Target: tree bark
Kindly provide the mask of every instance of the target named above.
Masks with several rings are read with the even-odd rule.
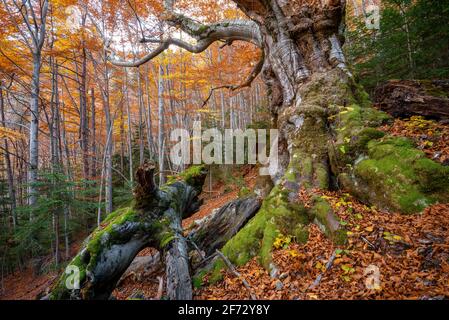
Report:
[[[134,168],[133,153],[132,138],[133,140],[132,131],[131,115],[130,104],[129,95],[127,70],[125,70],[125,74],[124,89],[126,101],[127,113],[128,135],[127,133],[128,154],[129,168],[129,172],[130,182],[133,183],[134,179]]]
[[[38,195],[36,184],[38,181],[39,153],[39,103],[40,81],[41,56],[40,52],[33,54],[33,67],[31,91],[30,112],[31,119],[30,122],[29,154],[28,187],[29,202],[30,207],[34,207],[37,203]],[[31,212],[30,219],[31,221],[33,219],[33,215]]]
[[[421,116],[446,122],[449,122],[449,99],[446,94],[449,90],[449,81],[430,81],[392,80],[377,87],[374,94],[374,101],[379,108],[384,111],[395,117],[406,118],[414,116]]]
[[[108,299],[120,278],[140,251],[146,247],[154,247],[162,252],[166,263],[168,280],[167,291],[170,298],[183,300],[192,298],[192,291],[186,241],[182,234],[181,221],[198,210],[201,202],[198,198],[205,180],[207,173],[203,168],[190,175],[186,181],[176,182],[159,189],[154,180],[155,165],[147,163],[138,170],[136,176],[135,203],[133,207],[119,210],[108,217],[103,224],[87,238],[83,247],[70,265],[76,267],[80,270],[80,290],[67,289],[66,282],[68,278],[65,273],[53,287],[48,298],[53,299]]]
[[[165,183],[164,169],[165,159],[165,132],[164,134],[165,126],[164,101],[164,83],[163,79],[164,73],[163,66],[159,64],[158,88],[158,154],[159,162],[158,160],[159,166],[159,184],[162,185]]]
[[[97,175],[97,150],[96,143],[97,145],[96,138],[96,114],[95,93],[95,89],[91,87],[91,142],[91,154],[92,159],[90,168],[91,170],[91,177],[95,178]]]
[[[14,185],[14,178],[12,168],[11,160],[9,152],[9,144],[7,139],[4,139],[4,144],[5,152],[4,156],[5,158],[7,175],[8,185],[8,191],[11,203],[11,214],[13,225],[14,230],[18,224],[17,217],[17,212],[16,210],[17,206],[16,195]],[[6,129],[6,124],[5,109],[3,93],[3,83],[4,82],[0,81],[0,113],[2,126]]]
[[[80,143],[82,155],[83,167],[83,177],[86,182],[89,178],[90,172],[89,165],[90,161],[89,156],[89,125],[87,99],[87,57],[85,45],[85,41],[83,39],[82,43],[81,68],[81,73],[79,83],[80,105]]]
[[[104,110],[106,118],[106,132],[107,142],[105,148],[105,182],[106,213],[109,214],[113,211],[113,201],[112,178],[112,173],[113,137],[113,120],[110,108],[110,103],[109,80],[109,70],[106,57],[105,56],[104,65],[104,76],[105,86],[103,96]]]

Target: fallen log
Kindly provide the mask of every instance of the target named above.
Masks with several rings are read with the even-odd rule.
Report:
[[[255,196],[239,199],[230,202],[218,210],[214,212],[203,220],[198,222],[196,227],[189,233],[187,239],[195,244],[203,252],[205,257],[212,255],[217,249],[221,249],[240,229],[244,227],[249,220],[257,213],[261,206],[261,199]]]
[[[199,196],[207,173],[203,167],[196,167],[184,175],[184,181],[177,181],[158,188],[154,182],[154,175],[155,165],[147,163],[138,170],[136,177],[137,184],[134,205],[130,208],[121,209],[108,216],[102,225],[98,228],[86,239],[82,248],[78,254],[69,265],[78,277],[78,279],[71,274],[63,274],[51,290],[47,298],[56,300],[65,299],[86,299],[90,300],[109,299],[117,283],[140,251],[147,247],[152,247],[162,252],[166,266],[167,280],[167,294],[170,299],[187,300],[192,298],[192,291],[187,250],[187,243],[182,234],[181,221],[198,210],[200,203]]]
[[[255,196],[233,200],[222,207],[216,210],[206,217],[200,220],[195,221],[193,227],[189,230],[186,238],[188,246],[188,253],[186,256],[190,257],[191,270],[191,274],[198,274],[204,270],[208,270],[213,264],[213,259],[217,249],[221,249],[227,241],[233,237],[258,211],[261,205],[261,199]],[[147,257],[137,257],[132,263],[122,277],[121,281],[131,276],[147,277],[151,277],[163,270],[163,265],[160,254],[158,253]]]
[[[412,116],[423,116],[427,118],[438,120],[445,122],[449,122],[449,80],[420,81],[404,80],[393,80],[385,83],[376,88],[374,95],[374,101],[378,108],[397,118],[408,118]]]

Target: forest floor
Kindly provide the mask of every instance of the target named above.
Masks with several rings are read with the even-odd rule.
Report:
[[[294,244],[289,237],[280,236],[275,243],[278,247],[273,253],[273,261],[279,270],[279,277],[273,280],[269,274],[258,262],[255,258],[237,270],[250,285],[254,294],[260,299],[306,299],[310,300],[329,299],[449,299],[449,204],[440,204],[427,208],[422,214],[407,216],[396,213],[384,212],[374,207],[369,207],[342,192],[325,192],[314,189],[314,193],[320,195],[331,203],[335,212],[344,223],[348,236],[348,245],[338,247],[325,237],[316,225],[311,225],[309,240],[305,245]],[[431,159],[449,166],[449,126],[426,120],[420,117],[402,120],[396,119],[394,123],[381,128],[388,134],[407,137],[413,140],[422,151]],[[250,299],[250,292],[233,273],[224,271],[224,281],[210,285],[205,284],[195,292],[195,299]],[[298,201],[306,204],[310,201],[306,192],[302,191],[298,195]]]
[[[449,299],[449,204],[439,204],[426,209],[422,214],[409,216],[381,211],[374,207],[369,207],[343,192],[314,191],[329,201],[346,228],[349,240],[346,246],[337,247],[323,235],[317,226],[311,224],[309,241],[304,245],[297,244],[288,237],[280,236],[275,243],[277,248],[273,253],[273,260],[279,271],[279,276],[273,280],[256,258],[236,269],[250,285],[251,292],[261,299]],[[390,134],[409,137],[433,160],[449,165],[449,126],[415,117],[407,120],[398,120],[382,129]],[[57,277],[57,273],[52,272],[34,277],[31,267],[4,278],[4,293],[0,298],[4,300],[33,299],[48,288]],[[242,279],[227,271],[223,271],[224,280],[214,284],[207,284],[207,275],[201,288],[195,288],[195,299],[250,299],[250,292],[242,283]],[[239,196],[241,185],[226,186],[223,182],[217,182],[213,187],[214,193],[205,192],[202,196],[204,204],[196,214],[183,222],[184,229]],[[118,299],[128,299],[137,295],[149,299],[160,298],[164,293],[159,291],[160,281],[157,277],[129,277],[120,283],[113,295]],[[246,166],[238,175],[243,176],[244,183],[251,191],[254,187],[257,171]],[[307,204],[310,200],[305,192],[301,191],[297,200]],[[145,249],[138,256],[148,256],[154,254],[154,249]],[[71,252],[75,254],[82,240],[72,246]]]
[[[60,275],[60,271],[49,268],[47,272],[38,274],[35,270],[37,268],[42,270],[44,265],[50,266],[53,260],[53,256],[49,255],[42,260],[39,265],[33,266],[32,262],[29,262],[23,270],[18,270],[12,274],[6,276],[3,282],[3,290],[0,290],[0,300],[35,300],[40,295],[45,292]],[[70,247],[70,259],[77,254],[84,239],[88,235],[84,234],[81,234],[76,237],[78,240],[74,241]]]

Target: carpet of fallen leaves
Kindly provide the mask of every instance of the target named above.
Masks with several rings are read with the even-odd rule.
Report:
[[[407,137],[413,140],[417,144],[418,148],[425,152],[428,157],[436,161],[449,165],[449,124],[442,124],[438,122],[424,119],[423,117],[416,116],[409,119],[396,119],[393,124],[382,127],[382,130],[394,136],[398,136]]]
[[[113,292],[112,296],[117,300],[130,300],[134,299],[143,300],[160,300],[165,294],[165,278],[163,273],[158,274],[153,277],[140,277],[137,275],[134,277],[129,277],[123,280],[117,287]],[[159,277],[163,278],[162,279],[162,291],[159,292]]]
[[[256,258],[244,266],[238,268],[238,272],[248,281],[253,291],[259,299],[303,299],[307,300],[328,299],[449,299],[449,204],[432,206],[419,215],[408,216],[380,211],[373,207],[368,207],[345,194],[315,191],[331,203],[348,234],[348,245],[336,247],[319,229],[316,225],[311,225],[309,241],[304,246],[294,243],[273,252],[273,262],[279,270],[277,277],[273,279],[259,264]],[[241,280],[228,271],[224,271],[224,281],[196,290],[196,299],[250,299],[250,293],[242,284]],[[319,275],[321,280],[314,288],[313,285]],[[332,263],[326,268],[332,256]],[[304,194],[300,194],[300,198],[304,198]]]
[[[59,276],[60,272],[52,269],[49,269],[46,273],[37,274],[33,269],[31,261],[23,270],[18,270],[15,272],[6,276],[3,280],[2,290],[0,290],[0,300],[35,300],[39,295],[43,295]],[[80,248],[82,241],[86,236],[85,234],[78,234],[74,242],[70,247],[70,258],[76,255]],[[40,263],[43,265],[50,265],[53,260],[53,255],[49,255]]]

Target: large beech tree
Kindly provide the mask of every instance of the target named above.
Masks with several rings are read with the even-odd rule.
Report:
[[[264,200],[260,209],[252,219],[233,227],[232,237],[221,250],[233,263],[242,264],[254,256],[260,256],[262,265],[274,272],[277,268],[271,261],[272,244],[278,232],[295,236],[298,241],[307,241],[308,223],[316,223],[335,242],[344,244],[346,234],[326,200],[314,196],[313,189],[345,189],[363,201],[381,208],[406,213],[419,212],[432,203],[448,200],[449,173],[447,169],[429,160],[406,139],[387,137],[375,128],[390,120],[388,116],[372,108],[366,92],[355,81],[346,64],[343,52],[345,0],[233,0],[249,19],[245,20],[226,21],[207,25],[201,24],[176,11],[175,0],[166,0],[163,18],[169,25],[180,29],[196,40],[194,44],[168,36],[157,39],[140,39],[145,43],[157,43],[156,49],[140,59],[130,62],[113,60],[114,64],[126,67],[137,67],[146,63],[174,45],[194,53],[202,52],[215,42],[219,41],[229,45],[236,41],[247,41],[260,48],[262,58],[246,81],[239,84],[222,86],[234,91],[249,85],[260,72],[268,88],[269,100],[273,123],[280,131],[280,166],[270,172],[275,186]],[[108,259],[112,247],[105,241],[98,241],[93,235],[94,246],[87,244],[81,256],[86,257],[85,262],[73,261],[87,273],[81,291],[91,293],[91,287],[109,288],[100,296],[85,294],[87,298],[106,298],[111,292],[108,281],[112,279],[97,271],[108,265],[122,265],[114,272],[114,281],[137,253],[135,249],[123,261]],[[192,297],[191,285],[186,274],[173,267],[167,267],[168,292],[171,299],[188,299]],[[306,207],[296,201],[299,189],[307,190],[313,203]],[[176,248],[174,257],[188,250],[179,245],[178,231],[176,241],[168,241],[168,251]],[[219,278],[219,271],[224,265],[219,259],[211,260],[213,278]],[[53,298],[68,298],[67,290],[61,290],[60,281],[53,291]],[[161,204],[149,202],[141,214],[152,215]],[[135,238],[128,235],[119,239],[121,248]],[[182,212],[178,212],[178,221],[170,226],[176,232]],[[169,286],[178,282],[177,293]],[[178,207],[181,197],[177,197],[174,207]],[[121,230],[119,221],[116,229],[114,235]],[[204,250],[204,240],[197,249]],[[92,258],[97,256],[104,252],[102,259]],[[167,215],[161,214],[155,219],[162,219]]]

